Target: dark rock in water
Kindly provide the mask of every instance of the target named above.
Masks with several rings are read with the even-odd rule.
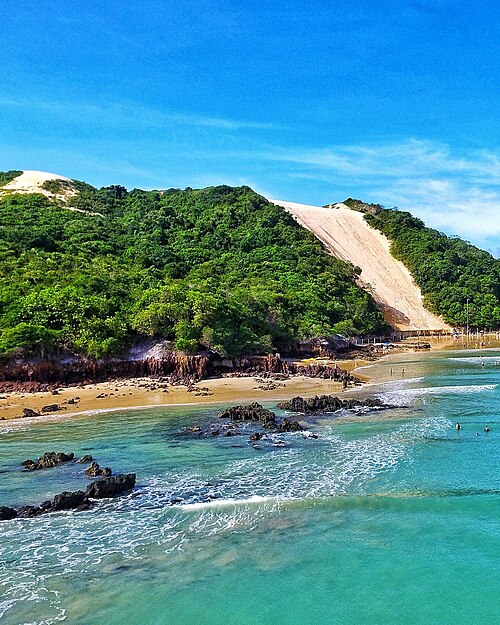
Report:
[[[38,516],[44,512],[41,507],[28,505],[19,508],[17,512],[17,516],[21,518],[30,518]]]
[[[100,466],[97,462],[93,461],[88,468],[84,471],[86,475],[93,478],[100,477],[107,477],[111,476],[112,472],[111,468],[108,467],[102,468]]]
[[[278,404],[278,408],[289,411],[307,414],[318,414],[328,412],[333,412],[342,409],[352,409],[360,407],[377,408],[389,408],[390,406],[377,399],[368,399],[364,400],[350,399],[342,400],[335,396],[331,395],[322,395],[307,399],[300,397],[296,397],[288,401],[282,402]]]
[[[17,517],[24,518],[30,518],[51,512],[70,510],[75,509],[79,511],[87,510],[92,507],[91,499],[109,498],[131,489],[135,486],[136,476],[134,473],[126,474],[122,474],[112,477],[107,477],[97,480],[88,486],[86,491],[79,490],[73,492],[69,491],[65,491],[54,496],[52,500],[45,501],[39,506],[26,505],[16,509],[5,506],[0,506],[0,520],[9,520]]]
[[[277,426],[276,431],[281,433],[302,431],[304,428],[296,421],[292,421],[286,418],[284,418],[281,423]]]
[[[40,416],[40,413],[33,410],[29,408],[23,408],[23,413],[22,418],[31,418]]]
[[[44,406],[43,406],[41,410],[43,412],[55,412],[64,409],[58,404],[49,404]]]
[[[249,439],[251,441],[258,441],[263,439],[266,435],[262,432],[256,432],[252,434],[251,435]]]
[[[16,517],[17,517],[17,511],[13,508],[11,508],[7,506],[0,506],[0,520],[10,520]]]
[[[131,489],[135,486],[136,480],[136,473],[131,473],[129,474],[122,474],[112,477],[108,477],[97,480],[88,486],[85,493],[86,497],[96,499],[113,497],[116,495]]]
[[[60,452],[59,453],[53,452],[47,452],[35,461],[29,459],[25,460],[22,464],[26,470],[37,470],[42,469],[51,468],[61,463],[70,461],[74,459],[74,453],[67,454]]]
[[[91,455],[84,455],[79,459],[74,462],[81,464],[84,464],[92,462],[93,458]]]
[[[257,421],[261,423],[263,427],[273,429],[276,425],[276,417],[275,413],[264,408],[258,403],[255,402],[248,405],[240,405],[229,408],[220,412],[218,416],[221,418],[227,418],[233,421]]]
[[[46,511],[58,511],[65,510],[74,509],[81,505],[86,498],[86,493],[80,490],[75,492],[65,491],[56,495],[53,499],[50,506]]]
[[[78,512],[79,512],[88,510],[92,508],[92,504],[88,499],[84,499],[84,501],[74,509]]]

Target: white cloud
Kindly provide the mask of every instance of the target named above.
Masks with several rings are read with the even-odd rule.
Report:
[[[486,239],[500,236],[500,155],[494,152],[485,150],[474,150],[458,153],[444,143],[412,139],[402,142],[379,145],[351,145],[317,149],[270,149],[265,152],[264,159],[293,163],[296,169],[289,174],[295,177],[315,179],[319,181],[330,180],[333,188],[340,185],[351,187],[353,195],[362,194],[362,198],[409,211],[420,217],[430,226],[468,238]]]
[[[371,146],[355,145],[338,146],[316,149],[280,149],[270,150],[265,156],[270,160],[286,161],[315,167],[321,170],[331,170],[342,175],[360,175],[372,177],[388,176],[390,177],[434,175],[438,173],[466,174],[478,180],[500,183],[500,157],[495,153],[483,150],[471,152],[463,156],[455,156],[450,147],[442,143],[412,139],[404,142]]]

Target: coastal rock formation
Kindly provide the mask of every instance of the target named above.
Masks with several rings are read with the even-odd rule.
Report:
[[[17,515],[17,511],[13,508],[6,506],[0,506],[0,520],[9,520],[15,518]]]
[[[304,428],[296,421],[292,421],[285,417],[276,427],[276,431],[280,433],[291,432],[302,431]]]
[[[36,363],[12,360],[0,367],[0,388],[2,392],[44,392],[69,384],[99,382],[119,378],[129,378],[167,376],[170,383],[191,385],[196,382],[215,373],[209,358],[203,355],[191,356],[172,351],[161,358],[149,358],[141,360],[123,360],[113,359],[105,360],[79,359],[64,363],[57,360],[42,360]],[[46,406],[42,411],[48,412],[50,406]],[[51,408],[56,411],[61,408]]]
[[[96,461],[92,461],[90,465],[84,472],[87,476],[92,478],[101,477],[107,477],[111,476],[112,472],[111,468],[108,467],[102,468],[100,466]]]
[[[285,380],[292,375],[329,379],[347,384],[357,382],[356,378],[342,368],[317,364],[303,365],[291,363],[272,355],[222,360],[214,355],[190,356],[171,351],[160,358],[148,358],[141,360],[124,360],[112,359],[99,361],[79,359],[64,363],[57,360],[42,360],[36,363],[13,360],[0,365],[0,392],[10,393],[15,392],[48,392],[65,385],[97,383],[116,379],[149,377],[156,378],[163,382],[161,389],[166,391],[166,383],[173,385],[185,385],[194,392],[204,394],[211,393],[205,388],[192,386],[202,379],[215,376],[242,377],[259,377],[264,379]],[[48,404],[41,409],[45,413],[63,410],[64,406],[57,404]],[[34,411],[26,408],[24,416],[40,416]],[[151,390],[158,390],[159,386],[155,385]]]
[[[263,428],[274,430],[280,433],[300,431],[304,428],[296,421],[292,421],[286,418],[279,422],[277,421],[275,413],[264,408],[259,404],[255,402],[248,405],[240,405],[229,408],[219,413],[218,417],[230,419],[233,421],[249,421],[258,422]],[[254,438],[253,440],[261,440]]]
[[[53,452],[47,452],[35,461],[29,459],[25,460],[22,464],[26,470],[32,471],[35,470],[51,468],[61,463],[70,461],[74,459],[74,453],[67,454],[60,452],[59,453]]]
[[[240,405],[229,408],[220,412],[218,416],[221,418],[226,418],[235,421],[256,421],[261,423],[263,427],[271,429],[276,428],[276,417],[275,413],[262,407],[260,404],[255,402],[248,405]]]
[[[299,396],[278,404],[278,408],[289,411],[306,414],[318,414],[328,412],[334,412],[341,409],[352,409],[360,407],[377,408],[389,408],[390,406],[375,398],[363,400],[351,399],[342,400],[333,395],[323,395],[306,399]]]
[[[58,404],[49,404],[42,407],[41,412],[54,412],[59,411],[64,409]]]
[[[120,474],[113,477],[107,477],[97,480],[89,485],[86,490],[86,497],[94,499],[110,498],[133,488],[136,482],[136,473],[130,473],[128,474]]]
[[[31,518],[46,513],[76,509],[77,510],[84,510],[89,509],[92,505],[92,499],[97,499],[110,498],[132,489],[135,485],[136,481],[136,473],[122,474],[112,477],[108,477],[97,480],[89,485],[85,491],[81,490],[75,491],[64,491],[54,496],[53,500],[48,500],[37,506],[27,505],[17,509],[5,506],[0,506],[0,520],[10,520],[16,518]]]
[[[92,462],[93,458],[91,455],[84,455],[79,459],[75,461],[76,463],[80,464],[84,464]]]

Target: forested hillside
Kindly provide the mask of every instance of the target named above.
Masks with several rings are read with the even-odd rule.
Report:
[[[470,325],[480,328],[496,327],[500,326],[500,262],[490,254],[458,238],[449,237],[435,230],[426,227],[422,221],[409,213],[391,209],[383,209],[377,204],[377,210],[365,211],[365,218],[369,224],[383,232],[391,240],[391,253],[407,266],[423,294],[425,304],[432,312],[442,315],[446,321],[452,325],[466,326],[467,318],[467,301],[469,298],[468,315]]]
[[[80,182],[80,193],[64,207],[40,195],[9,195],[0,200],[0,355],[18,354],[49,355],[64,349],[94,357],[115,354],[146,337],[170,338],[177,349],[190,352],[209,347],[229,356],[293,348],[300,339],[337,333],[370,333],[383,327],[383,320],[368,295],[355,285],[355,269],[328,255],[314,236],[296,224],[292,217],[246,187],[234,188],[223,186],[198,190],[130,191],[118,185],[98,190]]]

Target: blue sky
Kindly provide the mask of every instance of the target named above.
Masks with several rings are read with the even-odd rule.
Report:
[[[131,188],[197,187],[215,184],[246,184],[268,196],[316,205],[352,197],[409,210],[434,227],[466,238],[500,256],[500,51],[500,7],[491,0],[355,1],[290,2],[130,0],[93,2],[74,0],[8,0],[1,15],[0,169],[41,169],[84,180],[97,186],[118,183]]]

